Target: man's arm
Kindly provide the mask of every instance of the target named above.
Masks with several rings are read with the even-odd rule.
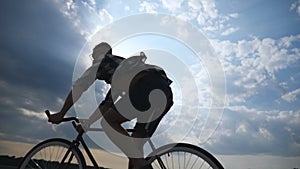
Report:
[[[68,110],[72,107],[74,103],[73,99],[72,90],[71,90],[67,96],[67,97],[63,106],[60,112],[63,116],[67,113]]]
[[[55,114],[50,115],[49,119],[48,121],[53,123],[58,124],[60,123],[67,112],[73,105],[74,103],[72,93],[72,89],[67,96],[67,97],[61,110],[61,111]]]
[[[93,62],[92,66],[87,69],[82,75],[80,78],[75,81],[68,95],[60,112],[50,115],[49,120],[49,122],[56,123],[54,124],[59,124],[62,120],[65,115],[68,111],[80,97],[84,91],[86,91],[92,84],[96,79],[96,75],[100,62]]]

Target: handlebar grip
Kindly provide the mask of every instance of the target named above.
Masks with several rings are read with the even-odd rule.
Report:
[[[49,120],[50,115],[50,111],[49,110],[45,110],[45,112]]]

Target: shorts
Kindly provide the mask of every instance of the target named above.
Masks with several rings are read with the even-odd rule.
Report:
[[[138,81],[130,85],[129,90],[129,96],[131,104],[139,111],[145,111],[149,109],[151,105],[148,98],[152,90],[157,89],[161,90],[165,95],[167,99],[167,103],[164,108],[162,113],[157,118],[152,120],[150,118],[148,123],[141,122],[138,117],[133,116],[128,119],[123,116],[117,109],[113,103],[116,98],[113,99],[110,89],[105,99],[100,105],[100,106],[114,109],[114,115],[110,115],[110,118],[115,118],[116,122],[124,122],[129,121],[137,117],[137,122],[134,128],[134,132],[138,132],[140,134],[133,134],[139,137],[145,138],[147,137],[151,137],[155,131],[159,124],[162,119],[168,111],[169,111],[173,104],[173,96],[172,91],[167,81],[159,76],[155,75],[150,75],[139,79]],[[100,111],[103,113],[105,112]],[[108,119],[113,120],[115,119]],[[151,117],[151,115],[148,116]]]

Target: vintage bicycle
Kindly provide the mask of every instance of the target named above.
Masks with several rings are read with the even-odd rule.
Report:
[[[90,131],[104,131],[100,128],[84,128],[82,124],[82,120],[75,117],[63,118],[63,122],[72,122],[74,128],[78,134],[76,138],[72,141],[61,138],[54,138],[43,141],[32,148],[23,159],[19,166],[19,169],[104,169],[99,166],[88,147],[83,137],[83,133]],[[169,144],[156,148],[151,139],[147,139],[152,151],[145,159],[155,169],[224,169],[220,162],[211,154],[207,151],[197,146],[191,144],[183,143]],[[82,146],[93,165],[94,166],[87,166],[85,159],[80,149],[80,145]],[[45,112],[49,118],[50,113],[48,110]],[[127,129],[128,132],[133,132],[135,129]]]

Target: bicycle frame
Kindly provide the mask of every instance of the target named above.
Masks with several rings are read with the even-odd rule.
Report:
[[[82,136],[83,136],[84,133],[90,131],[99,131],[103,132],[104,130],[101,128],[89,128],[85,130],[83,128],[81,124],[76,124],[74,121],[78,122],[82,120],[75,118],[77,117],[72,117],[70,118],[66,118],[62,121],[68,121],[72,120],[73,127],[75,128],[78,133],[77,137],[72,142],[66,154],[61,162],[62,163],[64,163],[70,152],[73,147],[79,147],[80,145],[81,144],[88,156],[94,167],[94,168],[98,169],[100,167],[89,149]],[[159,156],[155,156],[155,157],[158,161],[162,169],[166,169],[166,168],[161,159]],[[147,140],[152,150],[153,153],[156,149],[151,139],[149,139]],[[125,129],[129,132],[133,132],[135,130],[133,129]],[[72,161],[72,158],[74,157],[71,156],[68,162]]]

